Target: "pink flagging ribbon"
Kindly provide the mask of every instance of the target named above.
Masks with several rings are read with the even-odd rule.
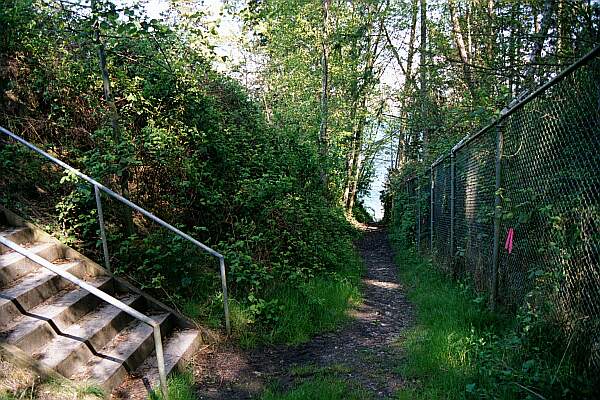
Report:
[[[510,255],[512,253],[513,245],[514,232],[513,228],[509,228],[505,245],[505,249],[509,251],[508,252]]]

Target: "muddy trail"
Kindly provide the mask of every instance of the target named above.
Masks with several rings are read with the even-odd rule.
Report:
[[[412,318],[412,309],[399,282],[392,250],[388,242],[386,232],[380,227],[370,225],[357,245],[366,267],[363,283],[363,304],[351,311],[352,321],[336,332],[325,333],[314,338],[308,343],[297,346],[281,346],[262,348],[251,351],[244,351],[226,343],[214,348],[207,348],[195,357],[194,366],[199,399],[250,399],[258,397],[268,384],[287,391],[317,371],[330,371],[342,379],[368,392],[375,398],[385,398],[393,395],[404,383],[396,367],[402,364],[403,352],[401,346],[403,331],[410,325]]]

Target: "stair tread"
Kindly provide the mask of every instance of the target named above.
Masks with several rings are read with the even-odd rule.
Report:
[[[95,356],[78,372],[74,375],[76,379],[89,380],[101,383],[105,382],[123,366],[131,355],[137,350],[139,346],[147,340],[153,333],[152,327],[140,321],[134,320],[116,336],[103,348],[99,351],[99,355]],[[169,317],[169,313],[162,313],[149,316],[161,324]]]
[[[25,243],[29,243],[31,238],[31,229],[28,227],[24,227],[0,227],[0,237],[13,241],[17,244],[21,245]],[[12,252],[13,250],[0,244],[0,254],[4,254]]]
[[[10,301],[10,299],[15,299],[30,290],[34,289],[44,283],[58,275],[43,267],[14,281],[8,286],[1,288],[0,291],[3,297],[0,301],[0,305],[4,301]],[[69,271],[78,265],[81,262],[74,260],[68,262],[64,262],[55,260],[51,263],[66,271]]]
[[[2,237],[6,237],[19,233],[28,231],[31,228],[27,227],[12,227],[0,226],[0,236]]]
[[[53,319],[65,309],[74,304],[86,295],[87,291],[72,284],[69,286],[35,307],[28,311],[28,315],[23,315],[19,318],[14,320],[12,324],[4,328],[0,333],[0,338],[10,343],[15,343],[28,332],[34,329],[37,325],[46,323],[46,321]],[[86,281],[97,288],[101,286],[112,278],[108,276],[99,276]]]
[[[163,350],[165,362],[165,369],[168,375],[176,366],[181,358],[185,356],[190,348],[198,339],[201,334],[200,330],[192,329],[179,329],[172,332],[163,345]],[[146,359],[142,365],[135,371],[134,376],[145,377],[152,387],[156,386],[159,382],[159,378],[155,351],[153,351]]]
[[[0,255],[0,268],[8,266],[24,258],[24,256],[14,251],[11,251]],[[52,243],[41,242],[37,242],[30,245],[19,245],[36,254],[44,250],[56,245]]]
[[[72,352],[93,338],[102,328],[111,323],[113,319],[119,315],[122,311],[115,306],[105,303],[98,308],[91,311],[66,329],[61,336],[58,336],[39,352],[41,356],[37,359],[52,368],[56,367],[60,363]],[[128,305],[132,304],[137,299],[141,297],[136,294],[129,294],[121,296],[116,296],[119,300]]]
[[[6,246],[0,244],[0,341],[16,346],[47,367],[70,379],[94,381],[109,392],[121,383],[128,373],[142,374],[154,384],[158,382],[158,376],[153,334],[153,328],[113,306]],[[7,239],[82,279],[93,286],[113,295],[125,304],[141,311],[160,324],[167,373],[187,361],[202,337],[201,332],[192,328],[155,301],[123,284],[94,263],[90,263],[55,240],[45,240],[45,235],[32,225],[24,226],[12,226],[3,219],[0,225],[0,237]],[[67,254],[75,254],[71,260],[61,259]]]

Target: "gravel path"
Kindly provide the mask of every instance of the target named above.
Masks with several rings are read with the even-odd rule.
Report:
[[[278,386],[284,389],[292,388],[300,380],[310,377],[311,372],[321,368],[325,368],[345,380],[369,392],[376,398],[385,398],[393,395],[397,389],[403,385],[403,380],[395,368],[402,363],[403,353],[401,346],[403,332],[412,322],[412,309],[398,280],[397,271],[385,230],[376,226],[369,226],[357,246],[366,265],[366,275],[363,280],[364,304],[350,311],[354,320],[336,332],[327,333],[316,337],[309,342],[298,346],[286,346],[268,347],[246,352],[228,344],[208,348],[197,355],[194,362],[199,399],[249,399],[257,397],[268,383],[276,382]]]

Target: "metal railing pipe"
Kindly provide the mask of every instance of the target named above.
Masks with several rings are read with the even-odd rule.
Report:
[[[96,200],[100,230],[104,256],[106,269],[110,272],[111,271],[110,262],[110,258],[108,250],[107,238],[106,237],[104,220],[101,199],[101,195],[98,186],[94,185],[95,198]]]
[[[137,211],[158,224],[192,243],[204,251],[219,259],[220,269],[220,273],[223,289],[223,296],[227,334],[230,334],[230,325],[228,307],[227,286],[224,260],[224,256],[218,252],[175,227],[161,219],[152,213],[139,206],[108,188],[92,178],[44,151],[19,136],[0,126],[0,131],[11,138],[54,163],[58,165],[94,186],[94,188],[99,215],[99,220],[102,213],[102,208],[98,190],[102,191],[131,208]],[[103,243],[103,247],[106,265],[108,270],[110,267],[108,249],[104,232]],[[104,229],[103,215],[100,221],[101,229],[101,236]]]
[[[74,284],[113,306],[128,314],[132,317],[149,325],[153,328],[155,345],[161,388],[165,400],[167,400],[168,395],[166,381],[166,375],[164,363],[164,356],[161,337],[160,324],[151,318],[143,314],[124,303],[66,271],[51,263],[47,260],[32,252],[1,236],[0,237],[0,243],[29,259],[39,265],[47,269],[66,280]]]
[[[56,158],[20,137],[0,126],[0,131],[28,148],[67,170],[94,186],[133,209],[139,212],[160,225],[186,239],[202,249],[206,252],[216,257],[222,257],[222,255],[208,246],[202,243],[166,222],[150,212],[146,210],[120,195],[85,174]]]
[[[226,278],[226,272],[224,258],[221,256],[219,259],[220,271],[222,287],[222,290],[224,298],[224,302],[223,302],[225,318],[226,328],[227,333],[230,334],[231,329],[230,325],[230,321],[228,303],[228,298]]]

